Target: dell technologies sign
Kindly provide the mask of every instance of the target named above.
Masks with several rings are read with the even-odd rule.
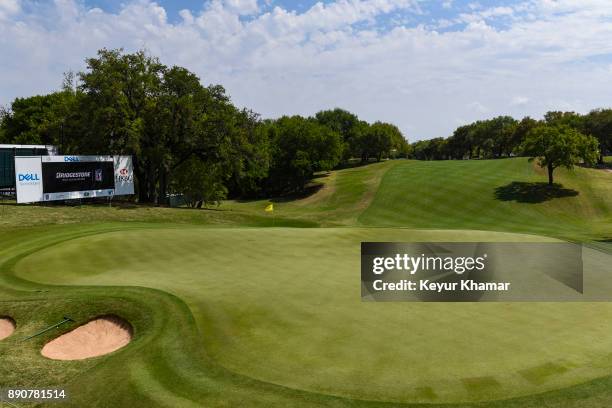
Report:
[[[32,173],[28,173],[30,174],[18,174],[18,181],[23,184],[30,182],[30,184],[35,184],[40,182],[40,179],[38,174]]]
[[[132,161],[130,156],[33,156],[29,157],[15,157],[17,197],[17,203],[23,203],[97,197],[111,197],[115,195],[125,195],[134,194]]]

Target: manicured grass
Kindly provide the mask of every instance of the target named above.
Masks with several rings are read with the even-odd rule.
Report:
[[[544,191],[534,182],[545,181],[545,174],[522,158],[495,161],[439,162],[393,161],[334,172],[318,180],[325,185],[310,197],[276,200],[274,214],[263,213],[267,200],[225,203],[217,210],[170,209],[134,206],[0,206],[0,315],[10,314],[18,321],[17,333],[0,343],[0,386],[67,386],[74,396],[62,406],[80,407],[135,406],[197,407],[201,406],[310,407],[438,406],[530,407],[612,407],[612,354],[611,307],[606,303],[512,303],[467,304],[361,303],[359,281],[359,245],[360,241],[463,240],[540,240],[548,238],[494,232],[530,233],[585,242],[606,249],[611,235],[612,172],[579,168],[555,173],[564,190]],[[53,362],[38,355],[41,346],[70,325],[23,343],[19,340],[69,315],[79,322],[109,312],[128,318],[136,330],[132,344],[110,355],[82,362]]]
[[[550,191],[545,184],[545,173],[524,158],[499,160],[469,161],[408,162],[393,167],[385,175],[372,204],[359,216],[359,222],[366,225],[387,226],[403,226],[421,228],[455,228],[526,232],[541,234],[579,241],[607,238],[612,230],[612,174],[600,170],[577,168],[571,172],[561,169],[555,171],[556,180],[561,186]]]
[[[15,272],[18,277],[48,284],[142,286],[154,287],[176,295],[187,303],[200,329],[202,346],[220,365],[248,377],[301,390],[367,400],[407,402],[457,402],[527,395],[580,383],[612,372],[612,362],[602,362],[612,348],[612,331],[601,320],[612,319],[612,304],[417,304],[405,303],[381,304],[360,302],[359,251],[361,241],[538,241],[538,237],[470,231],[419,231],[396,229],[208,229],[202,228],[122,231],[68,241],[33,254],[16,265]],[[558,367],[559,373],[538,374],[544,367]],[[495,386],[478,383],[478,378],[488,378]],[[422,395],[423,388],[431,390],[431,396]],[[535,379],[524,378],[531,371]]]

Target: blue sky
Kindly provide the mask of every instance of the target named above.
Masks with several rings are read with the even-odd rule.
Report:
[[[485,8],[511,5],[519,2],[515,0],[456,0],[450,1],[422,0],[418,2],[423,12],[420,16],[409,13],[391,13],[380,18],[381,24],[387,24],[392,17],[402,16],[406,17],[414,24],[431,24],[440,18],[450,19],[463,12],[469,12],[477,8]],[[176,22],[180,20],[179,11],[186,9],[195,14],[204,8],[207,2],[198,0],[162,0],[156,2],[166,10],[169,21]],[[260,2],[262,11],[270,10],[275,7],[280,7],[300,13],[306,11],[318,2],[313,0],[292,1],[288,0],[270,0]],[[108,12],[115,13],[119,12],[126,1],[122,0],[87,0],[83,3],[89,7],[98,7]],[[326,0],[320,2],[325,4],[333,1]]]
[[[123,48],[129,52],[144,48],[167,65],[181,65],[196,73],[204,84],[222,84],[236,105],[248,107],[267,118],[288,114],[312,115],[321,109],[343,107],[371,122],[379,119],[397,124],[410,141],[448,135],[459,125],[475,120],[502,115],[541,117],[547,110],[571,110],[582,112],[612,105],[612,0],[329,0],[325,2],[274,0],[153,1],[149,0],[0,0],[0,105],[8,106],[15,97],[51,92],[59,88],[63,72],[84,70],[84,59],[95,55],[99,48]]]

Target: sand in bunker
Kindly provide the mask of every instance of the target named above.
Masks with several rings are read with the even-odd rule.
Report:
[[[10,336],[14,331],[16,326],[15,322],[12,318],[4,316],[0,316],[0,340],[1,340]]]
[[[130,324],[117,316],[109,315],[96,318],[83,325],[78,327],[71,331],[60,336],[46,344],[41,351],[42,355],[48,358],[58,360],[79,360],[99,356],[110,353],[123,347],[129,343],[132,337],[132,328]]]

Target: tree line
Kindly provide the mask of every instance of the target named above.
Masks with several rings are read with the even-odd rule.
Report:
[[[183,67],[163,65],[159,59],[144,52],[126,53],[120,49],[101,49],[95,57],[86,59],[86,68],[83,72],[66,74],[60,90],[49,94],[15,99],[10,107],[0,110],[0,143],[58,145],[62,154],[132,155],[139,202],[165,203],[171,194],[183,194],[194,207],[217,202],[228,197],[248,198],[302,192],[317,172],[327,171],[355,160],[365,162],[391,157],[408,157],[409,143],[396,126],[384,122],[367,123],[352,113],[338,108],[319,112],[313,117],[292,116],[263,120],[253,111],[235,106],[221,85],[204,86],[196,75]]]
[[[603,164],[603,157],[612,152],[612,109],[596,109],[584,115],[573,112],[549,111],[541,121],[527,117],[517,120],[509,116],[500,116],[492,119],[477,121],[457,128],[450,137],[418,141],[410,145],[410,157],[420,160],[485,159],[492,159],[515,156],[527,156],[537,161],[540,166],[547,169],[549,185],[553,184],[553,170],[561,166],[569,168],[578,163],[592,165],[596,163]]]

